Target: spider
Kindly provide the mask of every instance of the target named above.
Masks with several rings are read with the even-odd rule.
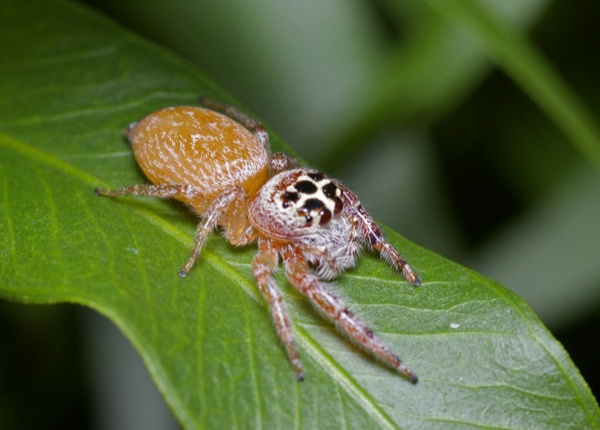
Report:
[[[253,261],[253,273],[261,293],[268,304],[276,329],[299,381],[304,379],[303,367],[294,342],[292,327],[279,289],[271,275],[281,259],[285,274],[291,285],[310,300],[314,306],[362,348],[415,384],[418,378],[370,329],[347,309],[320,281],[330,280],[355,265],[360,253],[364,248],[373,249],[412,284],[418,286],[422,281],[395,249],[385,239],[380,229],[362,205],[357,196],[339,182],[314,169],[303,167],[294,159],[282,153],[270,154],[268,134],[262,124],[232,106],[201,98],[202,107],[181,106],[164,108],[127,127],[125,132],[140,168],[152,184],[139,184],[113,190],[95,189],[97,195],[113,197],[130,195],[177,199],[194,209],[201,217],[196,232],[192,254],[178,273],[182,277],[186,276],[198,258],[207,237],[219,225],[232,245],[244,245],[256,241],[259,250]]]

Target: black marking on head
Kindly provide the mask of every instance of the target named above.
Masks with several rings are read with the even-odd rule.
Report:
[[[299,210],[298,214],[305,217],[306,222],[306,226],[310,226],[314,220],[314,216],[318,216],[321,217],[326,209],[325,205],[322,201],[318,199],[313,198],[307,200]],[[322,223],[319,221],[320,225]]]
[[[298,193],[292,192],[287,192],[283,195],[283,199],[287,201],[290,201],[295,202],[299,200],[299,196]]]
[[[302,214],[306,217],[307,223],[312,222],[315,212],[319,217],[319,225],[323,226],[328,223],[331,219],[332,215],[330,210],[326,208],[325,203],[318,199],[312,198],[314,199],[308,199],[304,204],[301,210]]]
[[[334,202],[334,206],[333,210],[335,215],[341,212],[343,208],[343,202],[341,198],[342,194],[342,190],[333,182],[330,182],[322,187],[323,194],[329,199]]]
[[[342,211],[344,206],[343,199],[343,190],[333,181],[328,179],[324,174],[314,171],[309,172],[303,172],[297,177],[296,182],[289,185],[281,195],[282,205],[283,209],[293,208],[298,216],[304,221],[304,227],[308,227],[316,223],[320,226],[324,226],[330,222],[334,216],[338,214]]]
[[[322,187],[325,196],[331,199],[335,198],[336,196],[336,192],[338,191],[338,187],[332,182],[331,182]]]
[[[285,208],[289,207],[291,204],[296,202],[300,199],[298,193],[292,192],[286,192],[281,196],[282,202],[283,200],[282,206]]]
[[[325,175],[320,172],[310,172],[312,173],[308,173],[307,176],[314,180],[314,181],[319,182],[325,179]]]
[[[297,182],[294,186],[295,189],[299,192],[305,194],[312,194],[316,193],[318,189],[314,182],[304,180],[304,181]]]
[[[307,209],[308,211],[319,210],[326,208],[324,202],[318,199],[312,198],[313,199],[309,199],[304,203],[303,208]]]

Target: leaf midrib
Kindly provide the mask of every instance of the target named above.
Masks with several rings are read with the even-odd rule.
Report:
[[[393,420],[378,406],[376,401],[327,353],[318,344],[302,327],[294,323],[294,331],[297,339],[311,355],[315,362],[327,367],[328,374],[336,373],[334,378],[343,387],[345,391],[368,411],[370,416],[376,420],[382,428],[398,428]],[[25,143],[4,134],[0,135],[6,138],[1,144],[16,152],[20,153],[27,157],[49,166],[90,186],[90,194],[95,187],[101,186],[110,187],[107,183],[63,161],[59,158]],[[251,298],[259,303],[264,307],[266,306],[254,285],[246,277],[239,274],[234,265],[208,249],[202,249],[202,258],[242,288]],[[186,233],[170,224],[150,210],[137,205],[133,210],[138,211],[145,220],[155,227],[161,230],[181,244],[191,249],[193,242]],[[114,313],[105,304],[100,311],[119,325],[122,330],[128,334],[130,339],[135,339],[137,332]],[[146,362],[154,375],[164,375],[158,378],[166,387],[168,379],[163,371],[157,372],[157,367],[148,358]],[[179,400],[179,408],[173,405],[175,410],[180,411],[187,408],[176,390],[172,386],[170,392]],[[135,340],[134,341],[140,354],[145,355],[145,349]],[[81,299],[72,299],[70,301],[93,307],[88,303],[82,303]],[[195,422],[187,413],[184,422]],[[155,360],[155,364],[161,360]]]

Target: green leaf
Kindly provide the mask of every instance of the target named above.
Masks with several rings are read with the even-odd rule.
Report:
[[[256,247],[232,248],[218,234],[211,237],[189,278],[180,279],[176,273],[189,254],[197,218],[176,203],[130,198],[114,200],[94,196],[94,187],[115,187],[144,181],[120,132],[124,126],[165,105],[194,103],[198,93],[226,101],[228,97],[205,77],[185,63],[76,4],[53,0],[8,2],[0,19],[0,151],[0,295],[6,299],[28,303],[77,303],[94,308],[111,319],[138,349],[161,392],[184,428],[276,427],[281,428],[546,428],[551,427],[600,428],[599,408],[571,360],[523,301],[498,284],[416,246],[390,231],[388,235],[425,281],[416,289],[371,254],[329,287],[347,302],[350,309],[367,322],[421,378],[414,386],[353,347],[279,276],[305,368],[306,381],[297,383],[270,320],[267,307],[255,288],[250,265]],[[284,148],[274,136],[274,149]]]

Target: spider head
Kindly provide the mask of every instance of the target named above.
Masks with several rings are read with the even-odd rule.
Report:
[[[316,170],[300,168],[280,173],[271,178],[252,199],[249,206],[249,217],[254,225],[261,231],[269,236],[285,239],[292,239],[313,234],[327,228],[331,222],[344,208],[342,190],[335,182]]]

